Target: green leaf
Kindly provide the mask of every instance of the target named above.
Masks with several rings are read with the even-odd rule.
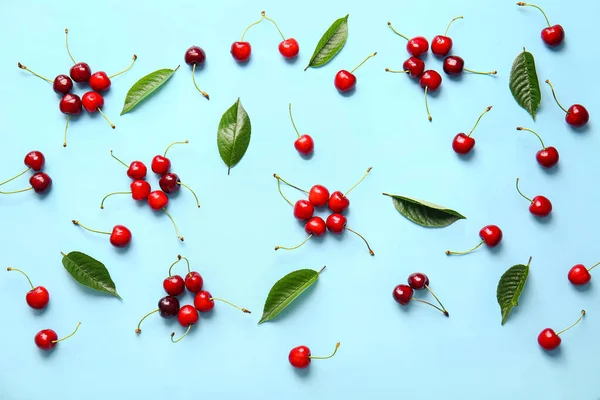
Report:
[[[83,253],[76,251],[66,254],[62,253],[63,257],[62,262],[64,267],[77,282],[92,289],[107,293],[121,299],[106,267],[99,261]]]
[[[310,269],[302,269],[290,273],[282,278],[274,284],[269,293],[265,302],[263,314],[258,324],[271,320],[290,304],[294,300],[308,288],[317,281],[319,275],[322,270],[318,272]]]
[[[155,71],[145,76],[136,82],[129,90],[126,96],[123,108],[120,115],[122,115],[130,111],[164,84],[176,72],[179,66],[173,70],[171,69],[163,69]]]
[[[391,197],[395,208],[402,215],[411,221],[419,225],[426,227],[446,227],[461,219],[466,219],[466,217],[451,209],[424,201],[408,197],[383,193],[385,195]]]
[[[517,103],[528,112],[535,119],[537,110],[541,101],[541,93],[533,55],[524,49],[514,60],[510,74],[509,86],[512,94]]]
[[[346,43],[348,35],[348,25],[347,23],[349,14],[344,17],[337,19],[324,34],[319,41],[309,62],[309,63],[304,70],[306,71],[309,67],[318,67],[323,65],[330,61],[342,48]]]
[[[250,120],[238,97],[236,102],[222,115],[218,128],[217,141],[219,152],[222,159],[228,167],[228,174],[230,173],[230,169],[238,163],[242,158],[247,150],[251,136],[251,125]]]
[[[501,276],[497,289],[497,300],[501,308],[502,320],[501,324],[503,325],[506,321],[513,307],[518,306],[519,298],[524,288],[529,272],[529,267],[531,260],[531,256],[527,264],[527,265],[518,264],[511,267]]]

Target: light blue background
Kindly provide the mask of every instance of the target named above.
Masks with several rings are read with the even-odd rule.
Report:
[[[23,155],[34,148],[43,151],[55,186],[46,198],[30,193],[2,197],[2,263],[27,270],[35,284],[45,285],[51,293],[50,307],[39,315],[25,305],[26,281],[16,273],[0,275],[0,301],[4,307],[0,344],[0,397],[6,400],[47,399],[222,399],[389,398],[440,399],[597,399],[600,316],[598,284],[576,291],[565,276],[574,263],[594,264],[600,257],[597,247],[599,143],[595,130],[597,53],[593,43],[600,3],[581,0],[576,6],[548,0],[542,3],[552,22],[564,25],[566,44],[555,52],[545,47],[538,36],[545,23],[538,10],[517,8],[512,1],[337,2],[307,1],[293,3],[268,0],[252,6],[251,2],[84,2],[64,4],[36,1],[3,1],[0,5],[2,43],[1,175],[6,178],[22,170]],[[352,194],[348,225],[368,237],[377,255],[371,258],[360,240],[352,235],[313,240],[293,253],[272,251],[274,245],[294,245],[306,236],[277,192],[273,172],[305,188],[320,182],[333,190],[347,190],[370,165],[374,171]],[[134,52],[140,57],[131,71],[113,81],[104,109],[118,127],[113,132],[98,115],[84,115],[69,126],[69,148],[61,147],[65,119],[49,85],[15,67],[18,61],[51,78],[71,67],[64,46],[64,27],[69,27],[73,56],[111,74],[125,67]],[[404,41],[388,30],[387,20],[408,35],[435,36],[457,14],[465,17],[450,28],[455,50],[471,69],[498,69],[498,77],[471,75],[444,80],[440,92],[429,100],[434,122],[427,122],[421,89],[405,76],[384,73],[384,67],[399,68],[406,57]],[[145,322],[141,336],[133,334],[139,317],[156,306],[169,265],[178,253],[186,255],[205,280],[205,289],[254,311],[250,317],[220,303],[176,346],[169,341],[170,331],[184,332],[174,320],[164,322],[157,315]],[[203,208],[197,209],[185,190],[168,206],[186,240],[182,245],[175,237],[169,219],[125,197],[110,199],[102,211],[98,204],[105,193],[129,188],[125,169],[108,156],[111,148],[123,159],[149,161],[172,141],[187,139],[191,144],[171,149],[172,169],[197,191]],[[239,96],[252,121],[252,139],[247,154],[229,177],[215,145],[219,117]],[[294,269],[328,267],[316,285],[275,321],[256,326],[266,296],[273,282]],[[511,63],[524,46],[535,55],[544,97],[536,123],[514,102],[507,85]],[[456,209],[469,218],[439,231],[418,227],[398,215],[383,191],[422,198]],[[106,263],[124,301],[92,292],[75,283],[62,267],[60,251],[81,250]],[[301,49],[297,62],[285,62],[276,49],[280,39],[274,27],[266,22],[247,33],[253,47],[252,62],[242,68],[229,55],[230,46],[263,9],[278,21],[284,33],[298,39]],[[402,309],[390,298],[393,287],[415,271],[424,271],[452,316],[448,319],[420,303]],[[499,277],[510,265],[526,262],[530,254],[534,259],[521,303],[502,328],[495,293]],[[140,77],[159,68],[172,68],[184,64],[165,88],[132,113],[118,117],[127,89]],[[349,42],[329,65],[303,72],[317,41],[332,21],[349,13]],[[579,133],[567,127],[544,79],[551,78],[565,107],[576,102],[586,105],[592,114],[590,126]],[[104,236],[90,234],[71,225],[73,218],[101,230],[122,222],[131,228],[135,239],[129,251],[115,251]],[[463,250],[477,243],[479,229],[490,222],[502,226],[505,240],[497,251],[482,248],[470,256],[446,258],[445,249]],[[338,340],[342,346],[334,359],[315,362],[302,374],[288,366],[289,349],[305,343],[317,354],[329,354]],[[495,106],[475,131],[476,149],[470,160],[459,159],[450,147],[455,133],[468,130],[487,105]],[[532,127],[560,151],[559,168],[544,172],[533,158],[540,145],[535,136],[514,130],[517,125]],[[535,342],[541,328],[561,329],[574,321],[583,307],[589,314],[579,326],[564,335],[560,351],[544,353]],[[555,207],[551,218],[539,222],[528,213],[528,205],[513,189],[517,175],[524,193],[548,195]],[[340,96],[331,84],[338,69],[351,69],[373,50],[379,54],[357,71],[358,85],[352,96]],[[33,335],[48,326],[64,336],[79,321],[83,322],[78,334],[49,353],[42,353],[33,345]],[[183,63],[184,50],[196,43],[208,53],[205,68],[196,74],[200,86],[212,96],[208,102],[193,88],[189,67]],[[317,147],[313,159],[303,160],[293,148],[294,134],[286,111],[291,100],[298,128],[313,135]],[[426,56],[427,66],[441,72],[441,61]],[[9,187],[26,186],[26,178]]]

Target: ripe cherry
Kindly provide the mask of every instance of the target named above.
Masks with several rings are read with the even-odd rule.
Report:
[[[104,104],[104,100],[103,96],[99,93],[92,91],[85,93],[82,97],[82,104],[84,109],[90,113],[94,113],[94,112],[98,111],[111,127],[113,129],[115,129],[115,125],[110,121],[102,111],[101,108]]]
[[[127,246],[131,242],[132,236],[131,231],[126,227],[122,225],[115,225],[111,232],[102,231],[91,229],[83,225],[77,220],[72,220],[72,223],[79,226],[84,229],[88,231],[100,234],[109,235],[109,240],[112,245],[119,248]]]
[[[543,196],[536,196],[532,199],[527,197],[520,191],[519,186],[519,177],[516,180],[516,188],[519,194],[528,201],[530,202],[529,210],[531,214],[535,215],[539,217],[546,217],[551,213],[552,209],[552,204],[549,199]]]
[[[426,109],[428,116],[428,120],[432,122],[432,118],[429,111],[428,102],[428,95],[427,97],[428,92],[432,92],[437,90],[440,86],[442,82],[442,79],[440,74],[434,70],[428,70],[424,71],[419,80],[420,86],[425,89],[425,103]]]
[[[435,35],[432,41],[431,46],[432,53],[438,56],[446,56],[450,51],[453,45],[453,42],[451,38],[447,36],[448,31],[453,22],[459,19],[463,19],[462,15],[457,17],[453,18],[447,26],[444,35]]]
[[[42,350],[50,350],[54,348],[58,342],[64,341],[74,335],[77,331],[81,323],[78,323],[74,331],[66,337],[59,339],[57,334],[54,330],[50,329],[45,329],[40,331],[35,335],[34,340],[36,346]]]
[[[413,298],[413,294],[414,292],[412,288],[408,285],[404,284],[399,284],[394,288],[393,293],[393,298],[400,304],[404,306],[408,305]]]
[[[416,57],[426,53],[429,49],[429,43],[425,37],[421,36],[414,37],[409,39],[408,37],[400,33],[393,28],[391,22],[387,22],[388,25],[392,31],[403,38],[407,40],[406,48],[408,53]]]
[[[418,272],[410,275],[409,275],[408,279],[408,283],[411,288],[415,290],[422,290],[426,288],[429,284],[429,278],[423,273]]]
[[[55,78],[53,82],[53,90],[58,94],[59,94],[63,95],[68,93],[72,90],[73,84],[73,82],[69,76],[62,74],[58,74]]]
[[[350,202],[346,195],[339,191],[334,191],[331,195],[328,201],[328,205],[329,209],[335,213],[340,213],[346,210],[349,206]]]
[[[0,192],[0,194],[6,194],[4,195],[20,193],[31,190],[39,194],[43,194],[49,190],[52,184],[52,180],[49,175],[44,172],[37,172],[30,177],[29,182],[31,186],[27,188],[13,191],[5,192]],[[2,183],[3,184],[17,177],[14,177]]]
[[[586,108],[579,104],[575,104],[570,106],[568,110],[563,107],[558,100],[555,93],[553,86],[549,80],[544,81],[551,87],[552,93],[555,100],[557,104],[566,114],[565,120],[571,126],[579,128],[584,126],[588,123],[589,119],[589,114]]]
[[[309,201],[316,207],[321,207],[327,204],[330,195],[328,189],[322,185],[317,184],[312,187],[309,192]]]
[[[238,306],[226,300],[219,298],[214,297],[207,291],[199,291],[196,295],[194,301],[194,305],[196,309],[200,312],[206,312],[211,311],[214,307],[214,301],[217,300],[223,302],[240,310],[245,313],[250,313],[252,312],[244,308]]]
[[[324,235],[327,229],[325,221],[320,217],[316,216],[311,218],[306,222],[305,227],[305,232],[309,235],[304,241],[297,245],[293,247],[276,246],[275,250],[283,249],[284,250],[293,250],[298,248],[305,244],[311,237],[315,236],[319,237]]]
[[[297,134],[298,138],[295,140],[294,145],[295,149],[302,155],[307,155],[311,154],[314,150],[314,142],[311,136],[306,134],[301,135],[296,126],[292,114],[292,107],[290,102],[288,107],[289,111],[290,119],[292,123],[293,127]]]
[[[34,171],[38,172],[42,170],[45,164],[45,157],[42,152],[35,150],[26,154],[24,161],[24,165],[28,168],[16,175],[0,183],[0,186],[12,181],[21,176],[30,170],[34,170]]]
[[[536,159],[538,163],[542,166],[546,168],[550,168],[554,166],[558,163],[559,159],[559,154],[557,150],[553,146],[546,147],[540,135],[531,129],[520,127],[515,128],[520,131],[527,131],[533,133],[540,141],[543,148],[536,153]]]
[[[482,117],[493,108],[490,105],[479,117],[470,132],[466,135],[461,132],[455,136],[452,143],[452,147],[455,152],[459,154],[466,154],[470,152],[473,148],[475,144],[475,139],[472,138],[471,135],[477,126]]]
[[[150,207],[154,210],[159,210],[163,209],[167,206],[168,202],[168,196],[163,192],[159,190],[155,190],[150,193],[148,197],[148,202]]]
[[[412,56],[405,61],[404,61],[402,70],[392,70],[388,68],[385,69],[386,72],[397,73],[406,73],[412,78],[419,78],[424,71],[425,67],[425,63],[420,59],[416,57]]]
[[[166,174],[170,170],[171,164],[170,160],[166,157],[167,153],[172,146],[178,144],[187,144],[190,142],[187,140],[184,141],[171,143],[166,149],[163,155],[157,155],[152,159],[151,166],[152,171],[157,174],[162,175]]]
[[[282,32],[275,21],[271,18],[265,15],[265,13],[263,10],[262,15],[264,19],[268,20],[273,23],[282,38],[282,43],[281,41],[278,47],[279,51],[282,56],[287,59],[293,59],[298,55],[299,51],[299,45],[296,39],[291,38],[286,39]]]
[[[177,316],[180,309],[180,305],[179,301],[176,297],[170,296],[165,296],[159,300],[158,304],[158,308],[146,314],[142,318],[139,322],[135,331],[136,335],[137,334],[141,333],[141,325],[144,320],[149,316],[159,311],[159,314],[162,318],[169,319]]]
[[[335,355],[341,343],[338,342],[333,353],[331,355],[323,357],[312,356],[310,349],[306,346],[299,346],[292,349],[289,354],[288,359],[291,365],[296,368],[302,369],[308,367],[312,359],[329,359]]]
[[[472,252],[478,248],[485,243],[488,247],[492,248],[497,246],[501,242],[503,235],[502,231],[498,226],[494,225],[486,225],[479,231],[479,235],[481,239],[481,242],[471,249],[464,252],[446,251],[446,255],[462,255],[467,254]]]
[[[103,71],[96,72],[92,74],[89,80],[89,84],[92,89],[97,92],[101,92],[106,91],[110,88],[111,84],[111,79],[126,72],[132,68],[137,58],[137,57],[134,53],[131,64],[125,69],[117,73],[110,76],[110,77]]]
[[[314,208],[313,204],[306,200],[301,199],[296,202],[294,206],[294,217],[299,220],[309,220],[314,214]]]
[[[581,315],[577,321],[573,324],[567,328],[557,333],[553,329],[549,328],[544,328],[538,336],[538,344],[545,350],[551,350],[555,349],[560,346],[562,341],[559,335],[570,329],[576,325],[581,321],[583,317],[586,313],[585,310],[581,310]]]
[[[82,101],[80,97],[76,94],[66,93],[62,98],[59,104],[59,108],[62,113],[69,115],[77,115],[81,112],[82,108]]]
[[[336,75],[334,81],[334,85],[339,92],[348,92],[355,88],[357,80],[355,75],[353,73],[369,59],[377,54],[376,51],[363,60],[360,64],[350,71],[344,70],[340,70]]]
[[[234,42],[231,47],[230,51],[233,57],[236,61],[241,63],[246,62],[250,59],[251,53],[251,46],[249,42],[245,42],[244,39],[245,35],[250,28],[258,24],[264,20],[264,13],[263,11],[261,18],[257,21],[251,24],[245,29],[239,42]]]
[[[339,213],[336,213],[329,215],[326,222],[326,226],[329,231],[335,234],[341,234],[344,230],[348,230],[363,240],[367,247],[370,255],[374,256],[375,254],[371,248],[368,242],[362,235],[355,231],[347,227],[347,218],[343,215]]]
[[[470,69],[464,68],[464,61],[461,57],[452,55],[445,58],[443,64],[443,69],[446,74],[451,75],[460,75],[464,71],[471,73],[483,75],[496,75],[497,71],[484,72],[472,70]]]
[[[193,293],[197,293],[201,291],[203,286],[203,279],[201,275],[197,272],[196,271],[192,271],[187,274],[186,273],[185,281],[185,285],[188,290],[189,291]]]
[[[26,273],[19,269],[15,268],[8,267],[6,271],[15,271],[19,272],[25,276],[31,287],[31,290],[27,292],[26,297],[26,301],[29,306],[34,309],[41,309],[45,308],[48,303],[50,298],[48,290],[45,287],[41,286],[34,287],[30,279]]]
[[[114,155],[111,149],[110,153],[112,157],[128,169],[127,174],[131,179],[138,180],[143,180],[146,176],[147,172],[147,168],[143,162],[139,161],[135,161],[131,162],[129,166],[124,162],[118,158]]]
[[[87,63],[83,62],[79,62],[72,66],[70,70],[70,77],[76,82],[81,83],[88,82],[91,76],[91,68]]]
[[[166,293],[172,296],[179,296],[184,292],[185,288],[185,282],[183,278],[179,275],[173,275],[164,279],[163,283],[163,287]]]
[[[593,265],[592,267],[588,268],[581,264],[574,265],[569,271],[568,276],[569,281],[574,285],[578,286],[583,285],[589,283],[592,277],[589,271],[590,271],[600,264],[600,262]]]
[[[206,59],[206,55],[203,49],[197,46],[192,46],[186,50],[184,58],[186,63],[187,64],[192,66],[192,77],[194,85],[199,92],[207,99],[210,99],[209,95],[205,92],[200,89],[197,84],[195,78],[195,70],[198,65],[203,65]]]
[[[179,191],[180,187],[183,186],[190,191],[193,195],[196,201],[197,207],[200,207],[199,201],[197,196],[193,189],[189,186],[181,182],[179,176],[174,173],[170,172],[165,174],[161,177],[159,181],[159,185],[164,192],[168,194],[171,194]]]
[[[187,327],[187,329],[183,336],[182,336],[176,340],[173,339],[175,332],[171,332],[171,341],[174,343],[178,342],[189,333],[191,327],[197,323],[199,318],[198,312],[193,306],[189,305],[184,305],[179,311],[177,317],[179,322],[182,327]]]
[[[151,191],[151,187],[149,183],[143,180],[134,180],[130,185],[131,192],[113,192],[108,194],[102,199],[100,207],[102,209],[104,209],[104,203],[108,197],[115,195],[131,195],[134,200],[139,201],[147,199]]]
[[[555,25],[551,26],[547,16],[543,10],[543,9],[536,5],[523,2],[518,2],[517,5],[520,6],[528,6],[536,8],[541,11],[549,27],[542,29],[541,34],[542,40],[549,46],[553,47],[561,44],[564,38],[565,34],[564,30],[561,25]]]

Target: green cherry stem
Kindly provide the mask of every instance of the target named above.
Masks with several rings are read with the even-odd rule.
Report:
[[[78,331],[79,327],[81,324],[79,321],[76,326],[76,327],[73,332],[66,336],[60,339],[54,340],[53,339],[52,343],[57,343],[65,340],[71,337]]]
[[[409,73],[409,71],[407,70],[392,70],[388,68],[385,68],[386,73],[387,72],[394,73]]]
[[[212,297],[208,299],[213,301],[215,300],[223,302],[229,305],[242,311],[242,312],[250,314],[251,312],[252,311],[245,309],[247,308],[240,307],[224,299],[215,297]]]
[[[200,89],[197,84],[195,79],[195,75],[196,63],[194,63],[192,67],[192,75],[193,83],[197,90],[208,100],[210,100],[210,98],[208,94]]]
[[[576,325],[582,320],[586,313],[586,311],[582,309],[581,314],[577,321],[568,327],[562,330],[556,334],[558,336],[563,333],[572,328]]]
[[[436,300],[440,306],[445,312],[446,316],[448,316],[446,309],[434,292],[431,289],[428,285],[425,285],[425,287],[432,295]]]
[[[277,30],[281,36],[283,40],[287,40],[286,39],[276,22],[271,18],[267,16],[266,17],[265,11],[262,11],[261,14],[264,18],[264,19],[268,20],[273,23]]]
[[[498,72],[494,70],[494,71],[485,72],[472,70],[467,68],[463,68],[464,71],[475,74],[486,75],[496,75],[497,73]]]
[[[156,309],[150,312],[143,316],[141,320],[139,322],[135,331],[136,334],[140,334],[142,332],[141,329],[141,325],[144,320],[151,315],[159,311],[161,309]]]
[[[293,127],[297,134],[300,139],[301,135],[298,130],[294,121],[292,114],[292,106],[290,102],[289,104],[289,113],[290,119],[292,123]]]
[[[519,188],[519,178],[516,178],[516,188],[518,192],[520,195],[531,203],[533,202],[532,199],[529,198],[522,193]]]
[[[333,353],[328,356],[309,356],[310,359],[328,359],[333,357],[337,352],[340,346],[340,342],[339,341],[336,345],[334,350]]]
[[[16,179],[29,171],[31,169],[30,167],[25,170],[17,175],[5,181],[0,183],[0,187],[1,186]]]
[[[352,73],[353,73],[360,67],[368,60],[373,57],[377,55],[377,52],[374,52],[374,53],[368,56],[359,64],[353,69],[349,72]]]
[[[448,255],[464,255],[472,252],[481,246],[484,242],[482,239],[474,248],[473,246],[473,248],[463,252],[458,252],[447,250],[445,254]]]
[[[188,274],[191,274],[190,264],[188,259],[187,258],[180,255],[178,255],[177,258],[177,260],[170,265],[168,272],[169,277],[171,277],[172,276],[171,271],[172,273],[172,268],[183,259],[186,261],[187,265]]]
[[[183,242],[184,241],[184,237],[179,234],[179,231],[177,226],[173,218],[166,208],[162,208],[165,213],[169,218],[174,226],[175,232],[179,240]]]
[[[345,197],[362,182],[370,172],[372,169],[372,167],[369,167],[366,171],[365,173],[360,180],[356,183],[349,189],[348,189],[344,195],[344,197]]]
[[[400,33],[394,29],[391,23],[392,22],[387,22],[387,24],[393,32],[400,36],[401,37],[408,41],[409,39],[408,37]]]
[[[68,35],[69,32],[68,29],[65,29],[66,47],[68,54],[74,64],[76,64],[76,62],[71,53],[69,48]]]
[[[132,68],[134,64],[137,59],[137,55],[134,54],[132,58],[131,64],[125,69],[121,71],[110,76],[109,75],[109,79],[111,79],[120,75],[126,72]]]
[[[531,4],[523,2],[517,2],[516,4],[519,6],[527,6],[537,8],[543,15],[548,25],[548,27],[551,27],[551,25],[548,18],[546,14],[541,7],[538,6],[534,4]]]
[[[18,61],[18,66],[19,68],[27,71],[39,78],[40,78],[50,83],[53,83],[53,81],[43,76],[38,74],[31,70],[27,67],[19,62]]]
[[[276,174],[272,175],[278,180],[280,180],[287,185],[293,188],[306,194],[309,192],[296,186],[291,184]]]
[[[596,266],[600,265],[600,262],[599,262],[595,264],[586,270],[590,271],[596,267]]]
[[[95,230],[87,227],[83,225],[78,221],[76,220],[72,220],[72,223],[75,225],[79,226],[84,229],[88,231],[100,234],[110,235],[111,234],[110,232]]]
[[[310,234],[304,241],[297,245],[293,247],[276,246],[275,249],[276,250],[282,249],[283,250],[294,250],[300,247],[306,243],[313,235],[314,234]]]
[[[425,97],[425,102],[426,110],[429,122],[430,121],[432,121],[432,118],[429,110],[428,103],[428,95],[427,97],[428,91],[428,86],[425,86],[425,91],[424,89]]]
[[[197,204],[197,207],[200,208],[200,204],[197,196],[195,192],[191,187],[186,184],[181,182],[177,182],[177,184],[184,187],[190,191],[194,197]]]
[[[532,133],[538,138],[541,143],[543,149],[544,149],[545,151],[546,147],[540,135],[536,132],[531,129],[527,128],[519,127],[515,128],[520,131],[527,131]]]
[[[447,36],[448,31],[453,22],[459,19],[463,19],[463,16],[457,16],[451,20],[447,26],[445,31],[444,36]]]
[[[480,115],[470,132],[469,132],[467,136],[470,137],[478,125],[482,117],[488,112],[492,109],[492,106],[488,106],[484,112]]]
[[[557,104],[565,113],[569,114],[569,111],[563,107],[559,101],[558,100],[553,86],[549,80],[548,79],[544,81],[550,86],[553,96]]]
[[[110,150],[110,153],[111,157],[118,161],[120,163],[127,168],[129,168],[129,166],[124,162],[113,154],[113,150]]]
[[[100,209],[104,209],[104,203],[107,198],[114,195],[129,195],[133,193],[131,192],[113,192],[108,194],[102,199]]]
[[[13,191],[5,192],[0,191],[0,194],[4,194],[6,195],[11,194],[15,194],[25,192],[33,189],[33,187],[29,187],[27,188]]]
[[[184,140],[186,141],[179,141],[171,143],[166,149],[163,155],[165,158],[167,154],[167,153],[171,147],[177,144],[188,144],[189,142],[189,140]]]
[[[30,279],[27,274],[23,271],[19,269],[15,268],[7,267],[7,271],[15,271],[19,272],[25,276],[30,285],[33,290],[34,288],[34,287]]]
[[[294,205],[283,193],[281,189],[281,180],[279,179],[277,180],[278,190],[280,194],[286,202],[288,202],[291,206],[295,206]]]
[[[261,12],[262,18],[257,21],[249,25],[244,31],[241,38],[240,42],[244,42],[244,38],[248,30],[253,26],[257,25],[262,22],[265,19],[264,12],[265,11]]]
[[[446,316],[449,317],[449,315],[448,311],[437,306],[431,303],[424,300],[418,299],[413,297],[412,300],[420,302],[426,304],[435,308],[441,312]]]
[[[70,114],[67,115],[66,123],[64,131],[63,140],[63,147],[67,147],[67,132],[69,124],[70,118]]]
[[[363,240],[367,247],[370,254],[370,255],[374,256],[375,254],[373,250],[371,248],[368,242],[362,235],[357,232],[346,226],[344,228],[349,231],[353,233],[357,236]]]
[[[185,333],[179,338],[175,340],[173,338],[175,334],[175,332],[172,332],[170,336],[171,336],[171,341],[174,343],[176,343],[183,339],[190,331],[192,325],[188,325],[188,327]]]

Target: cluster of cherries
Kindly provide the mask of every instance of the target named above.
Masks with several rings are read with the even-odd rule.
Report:
[[[34,286],[26,273],[20,269],[8,267],[6,271],[15,271],[24,275],[32,289],[27,292],[25,299],[28,306],[35,310],[41,310],[45,309],[49,302],[50,298],[49,291],[43,286]],[[43,350],[52,350],[56,345],[58,343],[73,336],[80,326],[79,322],[74,331],[70,334],[60,339],[55,331],[51,329],[44,329],[38,332],[34,337],[34,341],[37,347]]]
[[[125,70],[109,76],[104,71],[100,71],[93,73],[89,65],[84,62],[76,62],[69,49],[68,42],[68,29],[65,29],[67,51],[74,65],[70,68],[69,75],[59,74],[52,80],[38,74],[19,62],[18,67],[29,72],[38,77],[52,84],[55,92],[62,97],[59,103],[59,108],[62,113],[67,115],[67,120],[65,128],[63,146],[66,147],[67,143],[66,136],[71,115],[77,115],[81,113],[82,108],[91,113],[99,112],[114,130],[115,126],[105,115],[101,109],[104,105],[104,98],[101,93],[107,91],[111,85],[111,79],[129,70],[133,65],[138,56],[133,56],[131,64]],[[81,97],[71,92],[73,88],[73,81],[82,84],[88,83],[92,90],[85,93]]]
[[[141,323],[149,316],[158,312],[162,318],[169,319],[177,316],[179,324],[188,330],[178,339],[173,339],[175,332],[171,332],[171,341],[175,343],[179,341],[188,334],[192,326],[198,322],[199,318],[198,312],[203,313],[209,312],[214,308],[215,300],[221,301],[234,307],[245,313],[252,313],[248,310],[237,306],[226,300],[212,296],[210,292],[202,290],[204,283],[202,276],[197,271],[191,271],[189,260],[185,257],[178,255],[176,261],[169,266],[168,277],[163,280],[163,287],[167,295],[159,300],[158,304],[158,308],[145,315],[139,322],[135,331],[137,334],[141,333]],[[194,305],[185,305],[180,307],[180,303],[177,297],[183,294],[185,289],[194,294]],[[172,268],[183,259],[187,264],[187,272],[185,279],[179,275],[172,275]]]
[[[327,229],[334,234],[341,234],[345,230],[352,232],[364,241],[371,255],[375,254],[364,237],[347,226],[347,218],[343,213],[348,209],[350,202],[347,196],[352,190],[362,182],[371,170],[370,167],[360,180],[345,193],[339,191],[335,191],[330,194],[329,190],[324,186],[319,184],[314,185],[309,192],[289,183],[276,174],[273,175],[277,179],[278,189],[281,195],[293,208],[293,214],[295,218],[301,221],[307,221],[305,224],[305,232],[309,235],[304,241],[293,247],[276,246],[275,249],[292,250],[299,248],[309,240],[313,236],[320,237],[324,235]],[[308,200],[302,199],[292,203],[283,193],[281,189],[281,182],[308,195]],[[333,213],[328,216],[326,222],[320,216],[314,216],[315,208],[323,207],[327,206]]]
[[[4,192],[0,190],[0,194],[12,194],[19,193],[31,190],[39,194],[45,193],[51,188],[52,180],[48,174],[42,171],[45,165],[45,157],[41,151],[34,150],[26,154],[24,159],[24,163],[27,168],[22,172],[0,183],[1,186],[16,179],[31,170],[36,172],[29,178],[30,187],[13,191]]]
[[[429,287],[430,282],[428,276],[420,272],[416,272],[408,276],[407,284],[400,284],[395,287],[393,291],[393,297],[401,306],[406,306],[413,300],[426,304],[435,308],[441,312],[447,317],[450,315],[433,291]],[[415,290],[420,291],[426,289],[431,293],[438,303],[439,307],[427,301],[413,297],[414,292]]]

